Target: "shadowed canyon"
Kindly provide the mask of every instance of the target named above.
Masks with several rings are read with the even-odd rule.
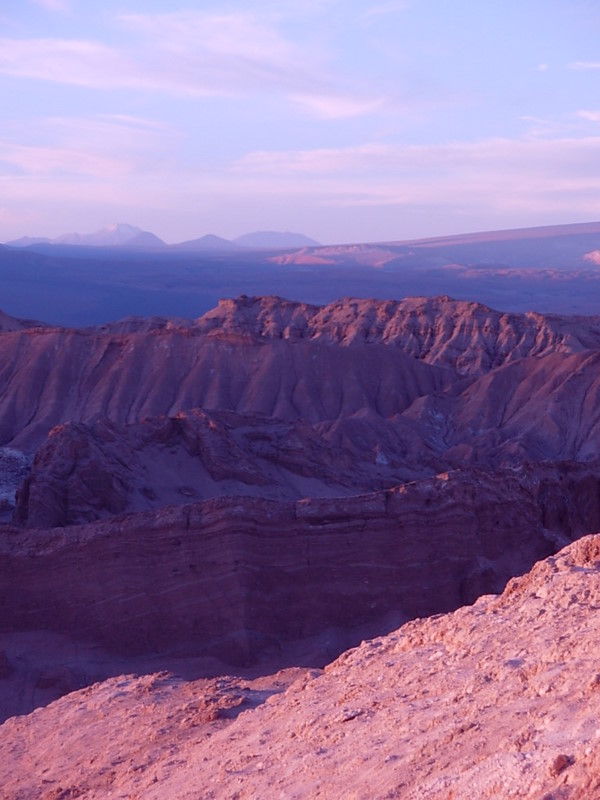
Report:
[[[246,294],[223,301],[199,318],[133,317],[97,326],[68,328],[0,315],[0,705],[4,779],[0,797],[22,800],[76,797],[302,798],[593,797],[598,790],[597,667],[593,663],[599,570],[600,492],[600,316],[505,312],[445,296],[382,300],[346,298],[324,305]]]

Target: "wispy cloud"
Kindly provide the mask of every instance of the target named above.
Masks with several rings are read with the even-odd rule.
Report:
[[[279,34],[275,28],[264,23],[251,14],[235,13],[217,15],[199,12],[176,12],[156,15],[121,15],[119,21],[139,37],[144,37],[152,47],[155,56],[168,54],[177,71],[178,79],[187,79],[193,87],[215,82],[229,91],[264,81],[282,83],[303,81],[309,73],[301,49]]]
[[[111,157],[75,148],[25,145],[0,140],[0,175],[2,171],[2,164],[9,165],[19,168],[24,173],[30,175],[48,174],[55,175],[103,176],[111,175],[116,176],[130,171],[129,165],[121,158]]]
[[[587,121],[594,122],[600,122],[600,110],[581,110],[577,112],[576,116]]]
[[[309,109],[313,115],[322,119],[343,119],[371,114],[381,109],[387,100],[383,97],[379,98],[362,98],[358,96],[346,95],[330,95],[323,93],[316,93],[312,94],[291,94],[290,99],[299,105]]]
[[[312,45],[297,43],[282,35],[274,23],[277,16],[262,18],[250,13],[230,13],[217,15],[199,12],[176,12],[162,15],[121,15],[121,22],[151,43],[155,59],[157,48],[165,54],[166,69],[161,66],[161,74],[166,77],[170,75],[174,86],[187,86],[191,92],[237,95],[244,92],[271,93],[282,95],[321,119],[339,119],[369,114],[381,106],[382,99],[355,92],[341,91],[328,65],[328,54]],[[320,2],[319,7],[332,4]]]
[[[398,148],[379,143],[367,143],[360,145],[342,148],[323,148],[308,150],[287,152],[259,151],[250,153],[237,161],[232,167],[234,172],[251,174],[276,175],[328,175],[343,172],[362,172],[385,163]]]
[[[568,65],[568,68],[572,70],[600,70],[600,61],[576,61],[578,62],[573,62]]]
[[[180,42],[165,40],[157,52],[151,53],[139,49],[126,55],[116,48],[96,42],[81,40],[35,39],[24,40],[0,39],[0,74],[50,81],[70,85],[109,90],[124,88],[139,90],[162,91],[195,97],[239,94],[252,83],[256,85],[265,65],[248,63],[248,70],[243,75],[243,84],[239,81],[240,64],[233,63],[236,59],[217,61],[191,51]]]
[[[50,11],[64,12],[68,10],[68,3],[64,0],[29,0],[30,4],[32,4]]]
[[[340,239],[369,237],[368,228],[387,218],[391,230],[401,230],[402,213],[434,214],[446,227],[460,225],[465,231],[484,220],[487,227],[544,223],[551,218],[559,221],[600,217],[600,176],[588,167],[600,160],[600,137],[552,139],[494,139],[438,145],[407,145],[370,142],[353,147],[253,153],[225,168],[216,168],[208,161],[194,166],[178,162],[160,165],[166,150],[153,145],[154,127],[143,119],[94,118],[77,121],[51,120],[46,125],[57,130],[55,147],[0,141],[0,160],[10,168],[0,168],[1,196],[10,196],[14,214],[57,203],[65,214],[78,215],[80,207],[113,220],[122,208],[136,209],[136,219],[161,220],[161,215],[178,208],[178,218],[194,229],[200,212],[205,225],[215,224],[226,214],[242,213],[247,225],[260,225],[265,211],[282,225],[292,209],[320,209],[323,218],[339,220]],[[84,149],[77,137],[89,138],[88,126],[92,129],[95,145]],[[136,150],[133,143],[137,133],[142,146]],[[348,232],[348,220],[353,220],[352,234]],[[102,138],[110,139],[103,149]]]
[[[42,138],[44,143],[0,139],[0,175],[8,169],[26,175],[97,177],[106,178],[110,176],[116,177],[144,170],[150,166],[154,167],[161,152],[168,152],[176,140],[176,133],[164,125],[137,117],[122,115],[98,115],[93,117],[73,118],[46,118],[37,122],[34,135]]]
[[[405,0],[390,0],[390,2],[382,3],[372,6],[363,13],[363,18],[371,18],[378,17],[405,11],[411,4]]]
[[[372,113],[382,102],[380,97],[351,92],[339,85],[335,76],[328,68],[326,54],[313,46],[297,43],[282,35],[274,24],[249,13],[210,14],[202,12],[184,11],[162,14],[121,14],[117,21],[134,36],[127,51],[95,41],[59,39],[0,39],[0,74],[108,90],[126,88],[141,91],[158,91],[194,98],[215,96],[247,97],[249,93],[270,94],[285,98],[317,117],[325,119],[338,119]]]
[[[493,139],[476,142],[458,142],[442,145],[390,145],[371,143],[356,147],[280,153],[257,152],[240,159],[232,170],[240,179],[244,176],[266,191],[271,180],[280,192],[287,183],[298,192],[309,191],[312,184],[317,182],[320,195],[333,205],[351,206],[404,205],[460,206],[492,213],[510,210],[530,213],[535,208],[539,213],[559,207],[569,217],[576,208],[586,208],[585,215],[597,216],[600,212],[597,198],[600,191],[600,176],[590,172],[589,165],[600,160],[600,137],[554,140],[524,139]]]
[[[0,74],[43,80],[92,88],[112,88],[131,85],[134,80],[135,66],[115,49],[106,45],[84,40],[36,39],[12,39],[2,38],[0,42]],[[141,81],[143,76],[139,75],[137,81]]]

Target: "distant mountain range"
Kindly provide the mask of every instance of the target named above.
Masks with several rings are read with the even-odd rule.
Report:
[[[311,247],[320,246],[320,243],[301,234],[286,232],[261,231],[246,234],[236,238],[234,242],[238,245],[255,249],[284,249],[292,247]]]
[[[90,239],[65,237],[76,244],[29,238],[0,247],[0,296],[10,314],[28,319],[42,319],[54,325],[90,326],[130,316],[163,316],[196,318],[213,307],[221,298],[242,295],[277,295],[314,304],[329,304],[343,295],[358,297],[374,297],[384,300],[436,294],[467,300],[475,298],[491,307],[507,311],[583,314],[599,314],[600,289],[600,221],[525,229],[482,232],[420,240],[299,246],[295,236],[286,249],[258,247],[266,241],[281,243],[279,235],[267,240],[262,233],[250,239],[256,247],[210,235],[177,244],[163,244],[146,231],[128,226],[114,226]]]
[[[41,237],[31,237],[27,236],[4,243],[8,246],[22,248],[33,247],[40,245],[50,245],[94,247],[123,247],[130,249],[174,248],[178,250],[191,252],[200,251],[223,251],[228,252],[246,249],[263,250],[281,250],[291,248],[314,247],[320,244],[316,241],[299,233],[262,231],[249,233],[230,240],[211,234],[170,246],[153,233],[128,224],[118,223],[89,234],[72,233],[64,234],[53,239]]]

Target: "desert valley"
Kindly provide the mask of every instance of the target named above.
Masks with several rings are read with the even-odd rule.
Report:
[[[402,243],[329,247],[303,241],[241,253],[213,240],[156,256],[148,243],[20,242],[0,249],[12,306],[0,315],[0,747],[2,770],[0,797],[10,800],[86,798],[407,798],[533,798],[581,800],[600,796],[600,674],[596,612],[600,607],[600,272],[600,226],[596,223]],[[26,307],[18,304],[26,282],[43,271],[57,293],[66,284],[101,301],[69,308],[70,294],[36,322],[43,291]],[[129,315],[102,314],[115,297]],[[260,289],[274,284],[286,298]],[[185,293],[188,305],[170,314]],[[150,286],[154,313],[146,315]]]
[[[589,0],[478,3],[467,0],[175,0],[25,0],[0,6],[0,800],[600,800],[600,50],[600,5]]]

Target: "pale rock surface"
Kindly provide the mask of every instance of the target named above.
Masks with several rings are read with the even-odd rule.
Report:
[[[384,246],[359,244],[341,247],[335,246],[305,247],[292,253],[270,257],[271,262],[283,265],[300,264],[304,265],[313,264],[334,264],[345,261],[350,261],[355,264],[379,268],[385,266],[388,262],[399,260],[399,253]]]
[[[324,670],[277,675],[258,684],[225,676],[215,681],[186,683],[172,675],[124,676],[76,692],[31,715],[9,719],[0,728],[3,775],[1,795],[5,800],[47,800],[80,796],[89,800],[109,797],[180,800],[249,800],[262,797],[374,800],[465,800],[512,797],[522,800],[590,800],[600,793],[600,683],[596,615],[600,606],[600,536],[588,536],[535,566],[529,575],[511,581],[502,596],[482,596],[474,605],[443,616],[409,622],[393,634],[368,641],[341,656]]]

